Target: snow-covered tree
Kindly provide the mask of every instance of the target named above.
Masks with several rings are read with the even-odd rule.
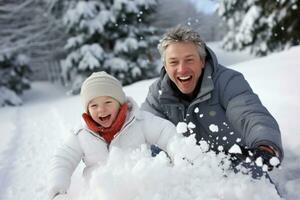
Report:
[[[226,27],[219,16],[215,13],[205,13],[196,9],[194,2],[187,0],[176,0],[176,4],[174,4],[174,0],[158,0],[157,12],[153,16],[154,20],[153,24],[158,27],[164,32],[160,33],[163,34],[166,29],[177,26],[179,24],[190,26],[195,30],[199,32],[202,38],[206,41],[213,41],[220,40],[225,35],[226,31]]]
[[[229,26],[229,31],[223,41],[223,45],[226,49],[231,50],[250,48],[251,52],[257,55],[265,55],[271,52],[281,50],[296,45],[300,45],[300,16],[299,12],[300,4],[300,0],[256,0],[248,0],[244,1],[232,0],[220,0],[219,13]]]
[[[73,82],[72,90],[74,94],[78,92],[82,80],[92,72],[103,70],[117,77],[124,85],[129,84],[142,79],[153,77],[156,72],[155,66],[152,61],[151,48],[158,40],[155,28],[150,26],[149,15],[155,11],[156,0],[112,0],[108,1],[104,0],[96,1],[79,1],[65,13],[64,20],[65,25],[70,36],[65,47],[69,52],[67,58],[62,61],[62,68],[65,79]]]
[[[1,76],[0,83],[0,107],[6,105],[19,105],[23,102],[19,96],[23,93],[23,91],[30,88],[29,76],[32,71],[28,64],[28,58],[23,55],[19,55],[15,56],[4,56],[0,57],[0,78]]]
[[[52,0],[2,0],[0,3],[0,55],[15,54],[25,54],[32,59],[46,59],[53,56],[53,54],[57,54],[63,50],[64,40],[64,30],[60,19],[55,17],[52,12]]]

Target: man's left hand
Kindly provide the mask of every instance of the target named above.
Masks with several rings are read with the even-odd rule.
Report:
[[[254,160],[256,164],[257,165],[263,168],[264,171],[271,171],[274,167],[278,167],[280,165],[280,161],[275,151],[270,147],[265,145],[261,145],[256,148],[252,150],[252,160]]]

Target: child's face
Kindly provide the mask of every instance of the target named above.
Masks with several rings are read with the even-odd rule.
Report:
[[[101,96],[93,99],[89,102],[88,106],[88,110],[93,120],[103,127],[107,128],[110,127],[116,118],[118,114],[120,106],[119,102],[113,98],[108,96]]]

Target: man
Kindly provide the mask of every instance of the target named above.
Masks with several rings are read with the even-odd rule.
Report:
[[[151,85],[146,99],[141,108],[161,117],[169,120],[176,125],[180,122],[192,123],[196,126],[190,126],[186,135],[195,134],[197,142],[202,140],[207,141],[211,150],[218,152],[222,151],[226,153],[230,152],[230,148],[237,144],[241,147],[244,153],[248,153],[248,149],[252,150],[251,155],[253,159],[262,158],[262,162],[270,171],[274,165],[269,162],[271,158],[276,157],[281,161],[283,158],[283,154],[280,131],[276,121],[261,103],[258,97],[252,90],[248,83],[244,78],[242,74],[219,64],[215,55],[205,44],[200,37],[198,33],[187,27],[180,26],[171,30],[164,35],[158,46],[164,66],[161,71],[160,78]]]

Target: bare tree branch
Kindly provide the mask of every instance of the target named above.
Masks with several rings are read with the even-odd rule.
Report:
[[[5,0],[0,2],[0,54],[24,53],[37,59],[37,56],[41,55],[50,57],[56,54],[63,51],[63,47],[65,43],[65,39],[64,28],[60,19],[56,18],[50,13],[51,7],[55,0]]]

